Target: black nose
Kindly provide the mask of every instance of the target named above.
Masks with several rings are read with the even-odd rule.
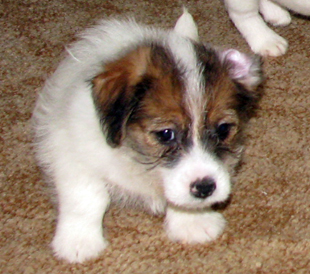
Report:
[[[196,180],[196,181],[191,184],[190,189],[191,194],[195,197],[198,198],[204,199],[212,195],[215,189],[216,189],[216,185],[215,181],[212,178],[206,177],[205,178]]]

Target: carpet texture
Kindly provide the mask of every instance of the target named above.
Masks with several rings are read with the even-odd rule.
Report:
[[[56,260],[53,256],[49,246],[54,232],[56,212],[44,183],[43,177],[36,165],[31,147],[32,137],[29,123],[37,94],[44,82],[62,58],[65,45],[73,41],[76,33],[103,17],[135,16],[138,21],[163,27],[172,27],[182,11],[182,4],[186,5],[198,23],[201,39],[217,45],[236,48],[249,53],[249,48],[230,21],[221,0],[164,1],[160,0],[125,1],[121,0],[108,1],[102,0],[1,0],[0,5],[0,97],[1,164],[0,177],[1,186],[0,261],[0,273],[9,273],[203,273],[310,273],[310,104],[310,20],[294,15],[292,24],[284,28],[276,28],[277,32],[288,39],[290,45],[288,53],[284,57],[264,59],[264,70],[266,74],[265,94],[261,101],[258,113],[251,121],[248,131],[248,141],[243,163],[236,177],[231,204],[222,212],[228,221],[227,229],[217,241],[202,245],[189,246],[169,242],[162,229],[162,219],[134,209],[123,210],[113,205],[103,220],[111,244],[98,259],[79,265]]]

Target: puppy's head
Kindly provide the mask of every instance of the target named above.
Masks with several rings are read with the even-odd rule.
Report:
[[[104,71],[93,79],[93,97],[107,141],[114,148],[124,146],[132,150],[133,160],[144,166],[146,170],[157,170],[162,182],[165,196],[171,204],[188,208],[206,207],[226,199],[230,192],[230,174],[239,159],[242,148],[242,129],[257,101],[258,95],[255,90],[261,79],[259,61],[234,50],[218,52],[189,38],[173,37],[169,43],[169,36],[164,44],[148,42],[127,50],[122,56],[104,66]],[[178,42],[178,49],[174,52],[176,38]]]

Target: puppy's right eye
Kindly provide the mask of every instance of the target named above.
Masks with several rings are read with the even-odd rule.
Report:
[[[233,125],[228,123],[224,123],[219,125],[216,131],[219,139],[222,141],[224,141],[229,136],[231,129],[233,126]]]
[[[176,140],[176,132],[172,129],[165,129],[154,133],[159,141],[160,142],[163,144],[168,144]]]

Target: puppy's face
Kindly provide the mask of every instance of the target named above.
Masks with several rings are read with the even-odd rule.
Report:
[[[196,208],[205,207],[226,199],[230,192],[230,180],[229,175],[238,161],[241,151],[241,132],[257,97],[253,90],[259,82],[258,70],[254,61],[236,51],[217,52],[200,44],[190,43],[192,59],[191,63],[180,56],[176,56],[172,51],[159,45],[147,45],[137,47],[118,59],[104,65],[104,72],[93,79],[93,97],[107,141],[113,147],[127,146],[132,152],[133,160],[144,166],[146,170],[157,170],[161,177],[164,194],[170,204],[187,208]],[[236,55],[242,59],[236,62]]]

